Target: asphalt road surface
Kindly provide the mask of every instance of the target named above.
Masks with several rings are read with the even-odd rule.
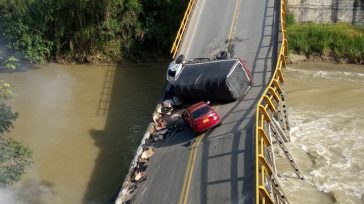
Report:
[[[148,179],[139,184],[132,202],[139,204],[196,204],[255,203],[255,163],[254,159],[255,123],[255,108],[261,94],[271,76],[277,50],[277,24],[275,4],[280,3],[273,0],[197,0],[191,19],[180,49],[179,54],[185,54],[187,59],[199,57],[211,57],[223,50],[228,50],[233,58],[245,58],[252,72],[255,84],[244,98],[235,102],[217,106],[217,112],[222,116],[222,125],[202,135],[198,136],[188,128],[181,132],[168,138],[162,142],[157,144],[156,153],[151,159],[147,171]]]

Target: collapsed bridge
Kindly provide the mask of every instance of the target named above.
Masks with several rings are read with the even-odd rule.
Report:
[[[282,69],[285,65],[285,60],[287,52],[287,41],[285,28],[286,8],[285,0],[234,0],[230,1],[212,0],[190,0],[187,9],[171,51],[173,58],[183,53],[187,59],[205,57],[210,58],[222,51],[228,51],[235,58],[245,58],[251,70],[251,74],[254,79],[254,84],[246,96],[234,102],[217,106],[216,110],[220,114],[222,125],[197,137],[191,130],[187,129],[172,136],[155,145],[155,153],[149,162],[147,171],[148,180],[138,183],[137,189],[133,189],[133,198],[126,196],[127,184],[131,182],[127,178],[116,202],[145,203],[249,203],[289,203],[278,181],[274,160],[273,141],[275,141],[287,158],[299,178],[304,178],[284,143],[289,141],[289,125],[285,101],[284,80]]]

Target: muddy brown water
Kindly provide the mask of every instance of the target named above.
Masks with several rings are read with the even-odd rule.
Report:
[[[293,65],[286,69],[286,92],[289,109],[289,117],[291,124],[291,134],[292,140],[289,145],[306,177],[306,182],[297,180],[288,164],[281,158],[279,167],[283,176],[282,182],[292,203],[302,204],[311,203],[317,203],[364,204],[364,198],[364,101],[364,66],[352,65],[312,64],[303,64],[299,65]]]
[[[11,136],[29,146],[34,152],[34,164],[20,183],[16,185],[7,195],[9,202],[20,203],[53,203],[107,203],[122,183],[135,150],[139,143],[151,118],[153,110],[160,97],[165,78],[165,72],[167,64],[160,64],[124,66],[102,65],[70,65],[48,64],[27,69],[20,69],[13,73],[0,73],[1,79],[12,84],[12,89],[17,95],[11,105],[20,115]]]
[[[0,189],[0,204],[19,203],[25,204],[66,203],[107,203],[122,183],[131,159],[150,120],[152,112],[160,96],[164,84],[166,64],[128,66],[96,65],[68,65],[48,64],[30,69],[21,69],[13,73],[1,73],[0,78],[12,84],[12,88],[17,96],[11,104],[20,114],[11,136],[32,148],[34,152],[34,163],[32,167],[19,183],[9,190]],[[319,203],[347,203],[362,204],[364,195],[364,139],[364,66],[320,64],[305,64],[292,66],[285,70],[286,85],[292,141],[288,145],[305,174],[306,181],[298,181],[289,166],[277,149],[278,167],[287,196],[294,204]]]

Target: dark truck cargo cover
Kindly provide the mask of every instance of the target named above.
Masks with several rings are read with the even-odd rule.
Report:
[[[244,96],[251,85],[249,76],[239,59],[230,59],[228,60],[223,60],[200,63],[189,64],[185,64],[181,73],[176,80],[174,84],[174,94],[179,97],[184,98],[182,99],[192,101],[209,100],[215,102],[227,102],[234,101]]]

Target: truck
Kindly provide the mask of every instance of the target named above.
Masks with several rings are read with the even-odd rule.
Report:
[[[187,62],[174,63],[174,70],[176,74],[173,76],[166,76],[170,84],[170,89],[169,94],[188,102],[205,101],[218,102],[216,103],[231,102],[239,99],[246,95],[253,84],[253,79],[245,59],[233,58],[232,59],[214,60],[204,60],[198,59]]]

